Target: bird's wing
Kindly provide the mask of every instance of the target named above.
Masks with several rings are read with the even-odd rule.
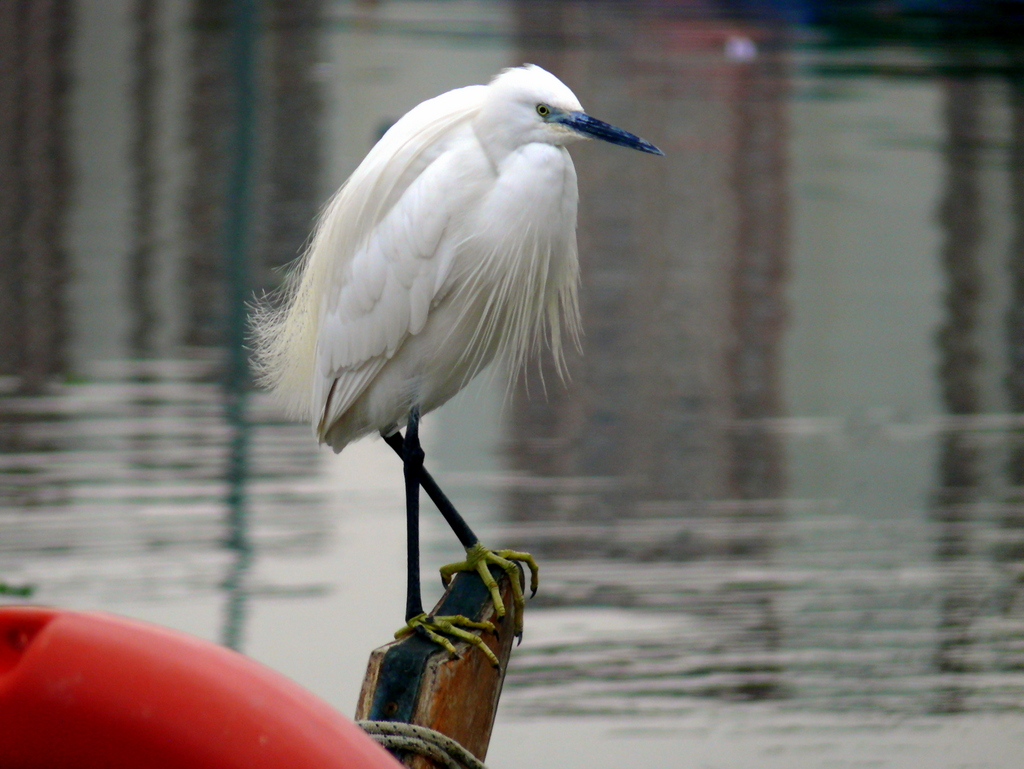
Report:
[[[393,351],[410,329],[418,329],[430,300],[416,255],[430,256],[429,244],[444,225],[438,209],[422,230],[412,216],[425,208],[422,197],[408,194],[417,181],[444,155],[452,137],[465,129],[483,97],[485,86],[472,86],[452,91],[418,105],[389,129],[323,211],[311,243],[289,278],[279,307],[265,306],[254,320],[255,361],[262,384],[272,390],[291,415],[310,418],[314,426],[322,423],[328,392],[349,393],[349,398],[332,398],[331,413],[341,414],[374,377],[368,362]],[[349,376],[344,387],[334,381]],[[411,258],[394,260],[402,253]]]
[[[339,373],[335,376],[318,380],[330,385],[326,392],[322,414],[316,428],[316,432],[321,442],[333,442],[329,434],[338,419],[370,384],[386,362],[385,358],[376,358],[368,361],[362,365]],[[337,449],[343,447],[344,441]]]
[[[324,404],[320,422],[320,434],[345,412],[407,338],[420,332],[425,325],[431,307],[445,281],[455,247],[454,239],[446,233],[453,210],[465,194],[456,166],[458,159],[451,153],[443,153],[415,178],[348,261],[335,271],[331,288],[322,297],[316,351],[317,367],[315,403]]]

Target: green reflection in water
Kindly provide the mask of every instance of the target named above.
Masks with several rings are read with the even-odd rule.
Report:
[[[247,413],[247,358],[244,346],[246,327],[246,301],[250,292],[247,266],[248,258],[256,93],[254,62],[256,39],[256,15],[253,0],[235,0],[232,9],[232,58],[235,116],[233,142],[233,166],[229,181],[225,251],[227,284],[230,298],[227,314],[227,336],[228,356],[225,384],[226,419],[231,429],[227,470],[228,492],[227,500],[229,532],[226,544],[236,557],[224,583],[228,598],[223,633],[223,644],[236,650],[241,648],[246,610],[246,578],[252,563],[253,553],[249,535],[246,499],[246,484],[249,448],[249,425]]]

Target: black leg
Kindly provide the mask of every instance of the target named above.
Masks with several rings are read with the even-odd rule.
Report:
[[[407,621],[423,613],[420,582],[419,541],[419,492],[424,455],[419,443],[418,432],[419,413],[415,408],[410,414],[402,452],[403,459],[407,510],[407,543],[408,553],[407,600],[406,617]]]
[[[463,546],[467,549],[477,544],[479,540],[429,473],[422,465],[423,455],[417,438],[416,446],[419,451],[420,462],[419,481],[426,493],[442,514]],[[408,441],[408,429],[405,441],[399,433],[394,433],[389,436],[382,436],[386,443],[405,461],[405,446]],[[407,497],[409,491],[407,486]]]
[[[524,601],[521,585],[523,569],[519,562],[529,565],[531,573],[531,595],[536,593],[539,571],[536,562],[528,553],[506,550],[491,551],[483,546],[423,465],[424,455],[418,436],[419,411],[412,409],[404,439],[398,432],[388,435],[382,432],[381,437],[403,459],[407,505],[408,560],[409,566],[407,598],[407,624],[423,613],[419,577],[419,537],[418,518],[420,485],[426,491],[467,551],[467,559],[441,568],[442,583],[447,586],[455,572],[476,572],[490,592],[497,617],[505,616],[505,610],[498,584],[490,570],[495,566],[504,569],[512,582],[513,597],[516,610],[516,635],[521,638]],[[453,617],[419,619],[395,636],[400,637],[412,632],[426,633],[431,640],[446,645],[423,624],[441,619],[451,622]],[[469,622],[463,617],[458,617],[459,624],[476,628],[483,627]]]

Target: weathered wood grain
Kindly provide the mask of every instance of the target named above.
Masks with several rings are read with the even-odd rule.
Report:
[[[481,760],[485,759],[514,636],[514,624],[511,583],[500,569],[492,568],[492,573],[498,581],[504,603],[508,610],[503,618],[497,619],[487,590],[476,574],[458,573],[432,613],[439,615],[461,614],[473,620],[493,622],[498,633],[483,632],[482,639],[498,658],[500,666],[495,669],[482,651],[465,642],[455,642],[460,658],[453,658],[442,648],[416,635],[383,646],[372,651],[356,711],[356,719],[401,721],[434,729],[456,740]],[[417,769],[431,769],[437,765],[422,756],[405,756],[404,764]]]

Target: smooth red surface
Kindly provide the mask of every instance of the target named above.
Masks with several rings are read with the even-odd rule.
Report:
[[[4,769],[136,768],[159,769],[395,769],[401,765],[343,716],[295,683],[248,658],[214,644],[156,626],[104,614],[11,606],[0,608],[0,766]]]

